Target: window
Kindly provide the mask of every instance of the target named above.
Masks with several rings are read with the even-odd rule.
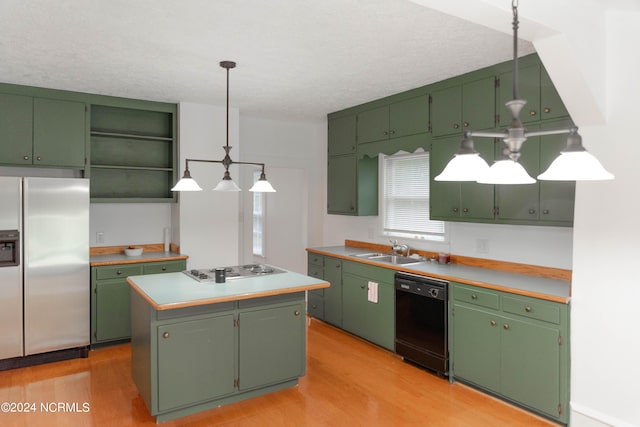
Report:
[[[265,230],[264,223],[265,225],[265,220],[266,202],[265,193],[261,192],[253,192],[253,255],[256,256],[265,257],[265,240],[264,236]],[[259,179],[261,172],[260,170],[255,170],[253,176],[254,183]]]
[[[382,157],[383,193],[383,230],[385,235],[391,236],[441,241],[445,241],[445,226],[443,221],[429,220],[430,201],[429,196],[429,153],[400,154]]]

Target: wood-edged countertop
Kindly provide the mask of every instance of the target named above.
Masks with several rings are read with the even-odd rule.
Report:
[[[179,253],[179,246],[171,245],[170,252],[164,252],[164,244],[148,244],[146,245],[134,245],[143,248],[143,253],[139,256],[129,256],[125,255],[124,250],[127,246],[90,247],[90,266],[105,266],[123,264],[130,264],[152,262],[158,262],[180,260],[186,260],[189,256]]]
[[[307,252],[349,260],[405,272],[491,289],[563,303],[569,303],[571,294],[571,281],[567,280],[528,274],[523,274],[514,272],[461,264],[440,264],[430,261],[423,261],[415,264],[401,265],[396,265],[359,258],[356,255],[372,252],[372,248],[343,245],[326,247],[307,248]]]
[[[241,278],[228,280],[224,283],[206,282],[199,282],[181,272],[150,275],[128,276],[127,281],[133,290],[139,294],[156,310],[168,310],[256,298],[299,292],[316,289],[326,288],[330,286],[328,282],[293,272],[287,271],[283,273]]]

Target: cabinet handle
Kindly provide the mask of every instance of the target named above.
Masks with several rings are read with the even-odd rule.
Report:
[[[364,285],[361,285],[361,289],[365,290],[364,289],[368,287]]]
[[[458,123],[453,123],[453,126],[451,126],[455,129],[458,129],[460,127]]]
[[[163,266],[162,269],[162,271],[166,271],[167,267],[166,269],[166,266]]]
[[[552,110],[548,107],[545,107],[543,111],[546,113],[550,113],[551,111]]]
[[[478,298],[476,294],[472,294],[471,297],[471,299],[476,300]]]
[[[29,156],[28,155],[24,155],[26,156],[23,156],[24,161],[25,160],[29,160]]]
[[[295,309],[294,314],[295,316],[299,316],[300,315],[300,311],[296,310]]]
[[[468,213],[469,211],[469,209],[468,208],[464,208],[463,211],[464,213]]]
[[[548,209],[544,209],[543,212],[544,215],[549,214],[549,210]]]
[[[36,159],[36,160],[41,161],[41,156],[37,156]]]
[[[313,309],[317,309],[318,308],[317,304],[313,304],[312,307]]]
[[[162,335],[162,336],[164,339],[168,339],[170,335],[168,332],[164,332]]]
[[[122,273],[119,269],[116,273],[117,275],[121,275]]]
[[[504,324],[503,327],[506,331],[507,330],[509,329],[509,325],[508,324]]]
[[[391,130],[390,133],[390,135],[395,135],[396,131],[395,130]]]
[[[459,209],[456,207],[452,209],[454,213],[458,213]]]
[[[533,215],[536,212],[535,209],[529,209],[529,214]]]
[[[463,125],[465,128],[468,127],[469,127],[469,123],[468,122],[464,122]]]
[[[525,311],[528,313],[532,311],[530,310],[532,310],[530,306],[526,306],[525,309]]]
[[[529,114],[530,114],[531,117],[533,117],[537,115],[537,112],[535,110],[531,110]]]
[[[383,133],[386,137],[387,135],[388,137],[389,133],[388,131],[384,131]]]
[[[491,326],[496,326],[496,322],[495,320],[491,320],[490,323]]]

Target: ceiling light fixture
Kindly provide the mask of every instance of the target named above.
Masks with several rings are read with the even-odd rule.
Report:
[[[513,99],[505,104],[513,116],[510,125],[504,132],[481,132],[465,131],[460,149],[449,162],[441,174],[435,177],[435,181],[474,181],[487,184],[531,184],[536,182],[518,161],[520,157],[522,144],[530,137],[560,134],[568,134],[567,145],[544,173],[538,175],[537,179],[544,180],[578,181],[585,180],[608,180],[615,177],[603,168],[599,161],[582,146],[582,140],[577,127],[554,130],[527,132],[518,116],[527,102],[518,98],[518,53],[517,49],[518,13],[518,0],[512,0],[513,22]],[[490,168],[474,148],[473,137],[501,138],[506,145],[505,155],[497,159]]]
[[[236,67],[236,63],[232,61],[221,61],[220,66],[226,69],[227,74],[226,87],[226,144],[223,148],[225,151],[225,157],[221,160],[185,159],[185,170],[183,176],[170,191],[202,191],[202,189],[191,176],[189,169],[189,162],[221,163],[224,166],[225,170],[222,180],[213,190],[226,192],[241,191],[232,179],[229,172],[229,166],[235,164],[261,166],[262,170],[259,180],[248,190],[254,192],[274,192],[276,191],[266,179],[265,170],[265,163],[260,163],[233,161],[230,157],[229,153],[232,147],[229,144],[229,70]]]

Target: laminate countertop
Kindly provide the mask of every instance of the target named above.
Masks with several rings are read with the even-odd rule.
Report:
[[[354,261],[410,273],[426,276],[517,294],[563,303],[569,303],[571,292],[571,281],[542,277],[458,264],[440,264],[436,262],[426,261],[405,265],[395,265],[383,262],[378,262],[356,257],[359,255],[372,252],[371,250],[346,246],[332,246],[326,247],[307,248],[307,252],[340,258],[345,260]]]
[[[258,298],[317,289],[326,288],[330,286],[328,282],[311,277],[285,270],[285,273],[246,277],[228,280],[224,283],[206,282],[200,282],[180,272],[150,275],[128,276],[127,281],[133,290],[138,293],[157,310],[167,310],[255,298]]]
[[[186,260],[189,256],[171,252],[144,252],[139,256],[128,256],[123,253],[112,254],[92,255],[90,257],[90,266],[104,266],[122,264],[130,264],[150,262],[158,262],[180,260]]]

